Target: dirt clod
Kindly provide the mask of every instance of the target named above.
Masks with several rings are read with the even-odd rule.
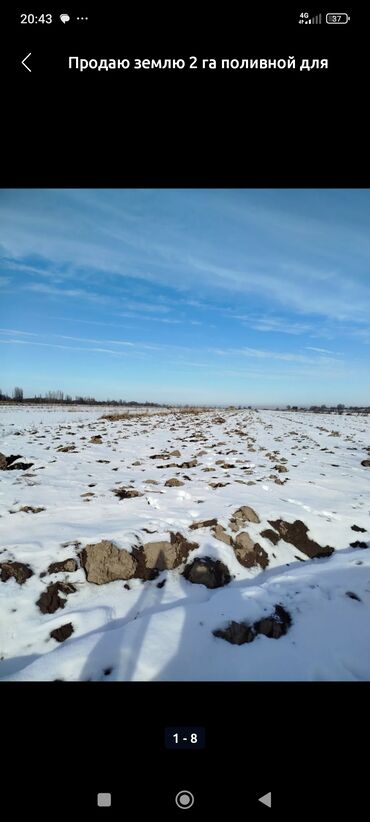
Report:
[[[133,554],[137,562],[137,566],[135,576],[142,579],[154,579],[160,571],[167,570],[172,570],[181,565],[191,551],[199,548],[198,543],[190,542],[178,532],[176,533],[170,532],[170,541],[157,541],[145,543],[142,547],[133,549]]]
[[[217,539],[223,542],[228,545],[232,545],[233,541],[232,537],[228,534],[225,528],[221,525],[217,523],[212,529],[213,536]]]
[[[238,531],[243,527],[246,522],[256,523],[260,523],[260,519],[257,513],[251,507],[247,506],[242,506],[234,512],[230,519],[230,526],[233,531]]]
[[[257,543],[253,541],[248,533],[244,531],[238,534],[235,539],[234,551],[237,559],[243,566],[249,568],[258,565],[263,569],[267,567],[269,563],[268,553]]]
[[[292,622],[291,616],[285,608],[280,605],[276,605],[273,614],[249,625],[248,623],[231,621],[226,628],[213,631],[213,635],[223,639],[230,643],[239,645],[252,642],[259,633],[269,638],[277,639],[286,634]]]
[[[23,506],[18,510],[27,513],[32,513],[36,514],[45,510],[47,510],[43,507]]]
[[[213,518],[211,519],[198,521],[191,524],[190,526],[190,530],[196,530],[202,528],[209,527],[217,525],[217,518]]]
[[[280,538],[279,534],[275,531],[271,529],[265,529],[265,530],[261,532],[261,536],[265,538],[270,540],[274,545],[276,545],[280,539]]]
[[[66,559],[66,560],[50,564],[47,570],[47,573],[50,574],[62,572],[75,572],[78,568],[78,564],[75,558],[70,558]]]
[[[186,566],[183,575],[190,582],[196,584],[202,584],[211,589],[226,586],[231,580],[231,576],[228,569],[225,564],[218,560],[214,560],[209,557],[196,558],[193,562]]]
[[[2,582],[5,582],[11,578],[14,578],[17,583],[21,585],[29,578],[33,575],[33,571],[31,569],[28,565],[23,563],[10,561],[0,563],[0,578]]]
[[[64,608],[67,599],[61,597],[60,594],[64,594],[65,596],[76,591],[75,586],[69,583],[55,582],[57,583],[51,583],[47,588],[40,596],[36,603],[43,614],[48,613],[53,613],[60,608]]]
[[[225,629],[219,629],[212,632],[215,637],[224,639],[232,644],[240,645],[254,641],[255,634],[253,627],[245,623],[239,623],[235,621],[231,621]]]
[[[138,497],[143,496],[143,494],[135,489],[131,488],[126,488],[122,487],[114,490],[114,494],[120,499],[125,499]]]
[[[68,623],[50,632],[50,637],[54,638],[58,642],[62,642],[69,638],[74,631],[72,623]]]
[[[7,466],[7,470],[26,470],[30,468],[35,464],[33,463],[18,462]]]
[[[117,580],[126,580],[131,578],[135,575],[136,567],[136,562],[134,556],[128,551],[124,549],[120,549],[110,541],[103,540],[97,543],[86,545],[80,554],[81,560],[81,564],[85,571],[87,580],[98,585],[103,584]]]
[[[327,546],[323,547],[307,536],[308,528],[302,521],[296,520],[292,524],[280,519],[275,521],[269,521],[269,523],[280,535],[283,540],[291,544],[296,548],[306,554],[309,558],[328,557],[333,553],[334,548]]]

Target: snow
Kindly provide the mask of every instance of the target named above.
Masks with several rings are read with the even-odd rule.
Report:
[[[0,563],[9,560],[30,564],[33,574],[22,586],[13,579],[0,583],[0,680],[365,680],[370,678],[370,469],[360,465],[370,444],[370,421],[364,416],[288,412],[211,409],[196,416],[175,411],[114,421],[101,419],[103,408],[4,407],[0,409],[0,451],[6,455],[21,454],[23,461],[35,463],[30,470],[0,471]],[[223,561],[234,578],[228,586],[212,590],[189,582],[182,575],[183,567],[162,573],[153,581],[130,580],[128,590],[122,580],[99,586],[86,581],[85,570],[41,576],[52,562],[79,556],[74,541],[84,545],[106,539],[127,550],[139,543],[169,539],[169,531],[177,531],[200,546],[187,557],[207,556]],[[215,517],[227,529],[231,514],[244,504],[257,511],[261,524],[247,523],[245,529],[268,553],[269,565],[263,572],[259,566],[247,569],[238,562],[232,548],[214,537],[209,527],[190,530],[192,522]],[[260,635],[252,642],[238,647],[212,635],[214,630],[226,627],[231,620],[251,623],[271,614],[279,602],[291,613],[292,627],[277,640]],[[304,521],[313,540],[336,549],[329,558],[308,560],[306,555],[282,539],[275,546],[260,533],[276,519]],[[55,581],[71,582],[78,591],[67,596],[65,608],[43,615],[36,604],[46,586]],[[168,467],[164,460],[149,457],[176,449],[182,454],[167,461],[179,464],[197,458],[198,466],[191,468]],[[111,490],[122,485],[135,487],[143,496],[120,501]],[[68,623],[73,624],[74,634],[60,644],[49,633]],[[180,487],[165,487],[165,480],[175,476],[185,483]],[[44,507],[38,514],[20,512],[20,506]],[[77,451],[61,452],[56,448],[75,443]],[[367,543],[368,549],[349,547],[356,540]],[[288,471],[279,475],[273,467],[284,463]],[[89,440],[101,433],[101,445]],[[352,531],[353,524],[365,529],[365,533]],[[229,483],[212,489],[211,482]],[[216,463],[222,458],[232,469]]]

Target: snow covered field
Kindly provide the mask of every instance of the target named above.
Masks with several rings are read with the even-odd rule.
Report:
[[[214,409],[191,415],[177,411],[113,420],[100,419],[109,409],[95,408],[5,407],[0,409],[0,453],[19,457],[0,472],[0,680],[370,680],[370,468],[360,463],[370,458],[370,419],[362,416]],[[238,645],[226,640],[231,622],[242,624],[229,630]],[[66,571],[49,567],[68,560]],[[18,471],[17,462],[33,465]],[[104,580],[107,569],[115,581]],[[105,541],[94,550],[85,548]]]

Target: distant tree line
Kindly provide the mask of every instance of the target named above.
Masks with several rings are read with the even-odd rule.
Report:
[[[286,405],[286,410],[295,412],[297,411],[301,412],[322,413],[337,413],[342,414],[343,412],[348,413],[357,412],[366,414],[370,414],[370,406],[347,406],[344,404],[340,403],[334,406],[320,405],[313,405],[309,407],[303,407]]]
[[[74,397],[60,390],[54,391],[47,391],[44,395],[40,394],[29,397],[24,397],[24,393],[22,388],[17,386],[13,390],[11,395],[4,393],[0,390],[0,402],[22,403],[35,404],[44,404],[51,403],[55,404],[80,405],[97,405],[155,407],[165,407],[161,404],[147,401],[143,402],[122,400],[113,400],[109,399],[103,400],[97,400],[91,396],[85,396],[77,395]]]

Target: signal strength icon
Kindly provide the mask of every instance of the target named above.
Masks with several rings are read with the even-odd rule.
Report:
[[[306,24],[321,24],[322,22],[322,15],[321,13],[305,21]]]

